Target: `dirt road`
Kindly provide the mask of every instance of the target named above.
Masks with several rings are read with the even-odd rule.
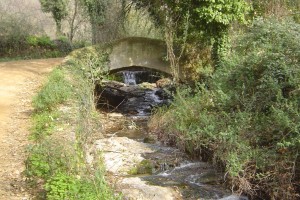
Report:
[[[29,144],[28,139],[30,123],[30,115],[32,112],[31,101],[32,97],[42,83],[42,81],[45,77],[54,67],[56,65],[62,62],[61,57],[56,59],[48,59],[24,61],[0,62],[0,200],[26,200],[31,199],[29,193],[28,195],[25,189],[25,178],[21,175],[25,168],[24,161],[26,157],[25,148]]]

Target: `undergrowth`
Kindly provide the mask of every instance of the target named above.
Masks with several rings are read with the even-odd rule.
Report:
[[[30,184],[35,191],[38,199],[61,200],[63,199],[74,200],[80,199],[85,200],[96,200],[119,199],[118,195],[115,195],[104,179],[105,171],[100,156],[92,163],[87,163],[85,156],[88,152],[88,146],[91,142],[100,132],[99,116],[95,110],[94,103],[94,80],[88,78],[87,74],[93,74],[93,69],[71,56],[68,62],[55,69],[50,75],[47,81],[33,100],[33,104],[35,111],[32,117],[33,125],[31,131],[31,137],[33,144],[28,147],[28,157],[26,161],[26,174]],[[94,60],[89,60],[89,63],[94,66]]]
[[[179,89],[171,107],[158,110],[151,121],[150,126],[161,138],[192,154],[203,158],[207,158],[217,164],[224,167],[226,180],[230,183],[233,191],[264,199],[298,199],[300,190],[300,175],[299,171],[300,163],[299,155],[300,145],[300,44],[299,24],[289,21],[257,20],[244,35],[240,36],[228,58],[222,61],[222,67],[215,72],[211,80],[205,84],[198,84],[196,88],[187,88]]]

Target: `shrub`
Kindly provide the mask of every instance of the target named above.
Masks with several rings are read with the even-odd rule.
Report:
[[[59,51],[66,54],[71,52],[72,48],[72,46],[68,39],[64,37],[61,37],[53,41],[55,48]]]
[[[232,120],[236,120],[241,113],[246,113],[248,116],[248,123],[240,123],[239,137],[243,140],[247,140],[252,150],[255,149],[256,153],[249,157],[252,164],[248,163],[243,169],[250,167],[255,167],[255,171],[247,172],[248,180],[255,179],[254,183],[258,184],[261,189],[267,192],[270,198],[285,199],[291,199],[295,198],[295,188],[291,182],[295,183],[299,181],[299,175],[294,179],[295,175],[293,170],[298,154],[300,147],[300,95],[299,91],[300,87],[300,50],[299,46],[300,38],[299,30],[300,26],[292,21],[286,21],[280,22],[273,20],[257,20],[246,35],[240,39],[239,44],[233,52],[230,59],[224,62],[224,69],[216,73],[216,78],[217,88],[228,95],[229,99],[223,107],[229,113],[233,114]],[[259,174],[259,178],[255,177]]]
[[[159,113],[152,121],[152,126],[159,133],[163,132],[167,133],[163,137],[174,142],[183,149],[191,153],[206,152],[206,156],[210,155],[210,159],[225,166],[227,177],[231,181],[233,189],[238,192],[243,192],[266,199],[296,199],[300,177],[294,169],[299,167],[300,133],[300,43],[299,25],[291,21],[257,20],[239,40],[228,58],[224,60],[220,68],[216,71],[208,85],[201,86],[192,91],[191,89],[178,92],[173,104],[165,114]]]
[[[49,48],[53,48],[54,45],[49,36],[40,36],[30,35],[26,37],[26,41],[29,46],[36,47]]]

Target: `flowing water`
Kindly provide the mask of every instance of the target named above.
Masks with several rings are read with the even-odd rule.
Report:
[[[103,151],[105,161],[108,169],[116,183],[119,190],[124,193],[124,199],[187,199],[196,200],[200,199],[247,200],[247,197],[240,197],[233,195],[222,186],[224,175],[215,169],[208,163],[190,159],[189,156],[173,147],[167,146],[159,142],[154,135],[149,134],[147,127],[148,116],[152,107],[160,105],[164,103],[162,99],[156,95],[158,88],[150,90],[146,90],[141,99],[137,98],[133,100],[129,100],[122,105],[119,109],[125,109],[127,113],[131,108],[139,111],[133,115],[129,115],[125,116],[117,113],[111,114],[107,114],[110,123],[107,127],[104,139],[96,141],[96,147]],[[136,84],[135,74],[131,72],[124,72],[124,83],[131,86]],[[164,188],[176,191],[177,195],[172,194],[169,198]],[[147,186],[142,186],[144,182]],[[164,192],[159,193],[160,189]],[[153,191],[152,186],[155,188]]]
[[[122,72],[123,74],[123,79],[125,84],[128,85],[136,85],[136,72],[130,71],[126,71]]]

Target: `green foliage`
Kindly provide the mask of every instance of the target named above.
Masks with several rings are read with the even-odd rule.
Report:
[[[57,29],[57,35],[60,35],[61,33],[61,22],[67,15],[67,5],[68,1],[66,0],[40,0],[41,5],[43,12],[46,12],[51,13],[56,23]]]
[[[43,139],[47,136],[51,135],[55,125],[55,121],[59,115],[57,113],[45,111],[46,112],[37,113],[32,116],[33,125],[31,129],[31,133],[30,138],[36,141],[39,141]]]
[[[154,0],[148,1],[144,0],[142,1],[135,1],[138,7],[144,7],[148,8],[151,15],[159,25],[162,25],[165,30],[166,40],[167,41],[170,63],[177,63],[173,61],[179,60],[185,62],[188,70],[194,72],[199,69],[191,68],[191,66],[198,67],[195,63],[187,63],[190,61],[182,59],[183,58],[190,57],[188,48],[186,47],[192,45],[199,48],[195,50],[201,55],[204,49],[209,49],[211,56],[207,56],[197,59],[207,61],[212,64],[210,67],[218,66],[223,58],[229,50],[228,30],[233,22],[238,22],[243,24],[247,23],[246,17],[250,9],[250,4],[243,0],[194,0],[174,1],[170,0],[162,1]],[[209,69],[209,66],[205,65],[200,66],[200,70]],[[170,48],[173,44],[177,48]],[[175,54],[177,58],[171,58]],[[186,54],[185,57],[181,55]],[[207,60],[211,59],[213,62]],[[178,63],[176,65],[183,65]]]
[[[70,53],[72,49],[72,46],[68,39],[69,38],[63,37],[59,37],[59,38],[53,41],[55,48],[56,49],[60,52],[62,52],[66,54]]]
[[[296,185],[299,181],[299,175],[295,174],[294,169],[298,167],[297,163],[300,146],[300,52],[299,44],[300,42],[299,25],[291,21],[257,20],[247,32],[236,41],[236,45],[228,57],[221,64],[221,68],[216,71],[208,85],[201,85],[193,89],[187,89],[179,90],[173,104],[165,114],[160,113],[152,119],[152,128],[159,132],[164,132],[168,135],[162,137],[170,140],[186,151],[194,154],[200,150],[204,152],[214,152],[209,157],[217,163],[221,162],[225,166],[227,175],[232,181],[232,188],[239,192],[243,192],[253,195],[262,195],[261,198],[268,199],[296,199]],[[256,193],[257,187],[261,193]]]
[[[30,35],[28,36],[27,36],[26,40],[28,44],[29,45],[35,47],[39,46],[40,47],[48,48],[52,48],[54,45],[49,36],[38,36]]]
[[[73,200],[106,200],[113,199],[111,192],[107,187],[103,181],[103,177],[100,177],[102,181],[98,181],[94,182],[85,178],[77,176],[77,177],[64,173],[59,173],[54,176],[50,178],[47,182],[45,187],[47,192],[47,199],[52,200],[62,200],[66,199]],[[101,189],[99,192],[99,187]]]
[[[46,58],[60,57],[64,56],[72,50],[71,44],[64,39],[52,40],[48,36],[44,35],[40,36],[32,35],[24,31],[23,33],[18,33],[17,30],[14,34],[10,34],[0,39],[0,49],[3,51],[0,51],[0,56],[15,59],[19,58],[22,59]]]
[[[100,25],[104,23],[106,14],[105,13],[106,10],[109,3],[109,1],[105,0],[83,0],[83,2],[86,7],[88,13],[92,22],[97,24]]]
[[[289,17],[294,19],[295,21],[299,23],[300,15],[299,11],[300,7],[300,3],[299,1],[291,0],[278,0],[274,1],[264,0],[252,0],[253,13],[253,16],[258,17],[258,16],[271,17],[279,19],[289,16]]]
[[[149,160],[145,160],[147,159],[143,160],[139,163],[133,168],[129,170],[128,174],[132,175],[145,174],[152,174],[152,169],[154,168],[153,163]]]
[[[66,171],[72,169],[72,162],[75,160],[69,160],[73,156],[70,151],[66,150],[66,147],[62,143],[58,142],[54,142],[48,139],[44,139],[42,143],[32,146],[28,149],[29,155],[26,161],[26,176],[32,179],[35,178],[42,178],[47,180],[54,175],[59,172]]]
[[[294,141],[288,145],[291,151],[299,148],[299,140],[297,139],[299,134],[299,103],[300,95],[299,91],[300,81],[300,62],[299,45],[300,37],[299,30],[300,26],[294,22],[286,21],[280,23],[274,20],[264,21],[258,19],[246,36],[242,38],[232,55],[231,60],[227,60],[224,64],[228,67],[215,75],[219,79],[226,74],[227,79],[225,83],[221,83],[218,87],[220,89],[231,97],[227,104],[228,108],[240,111],[254,113],[253,119],[257,125],[252,127],[253,136],[252,140],[257,140],[257,136],[261,137],[260,145],[271,147],[277,149],[277,143],[286,143],[283,141]]]
[[[33,101],[33,105],[37,112],[38,111],[46,111],[46,110],[50,111],[57,105],[63,102],[68,99],[68,98],[71,94],[71,85],[65,80],[63,72],[61,69],[55,69],[51,74],[48,79],[48,82],[46,83],[38,94],[38,95],[34,97]]]
[[[97,36],[98,35],[100,34],[102,26],[105,22],[107,18],[107,14],[106,12],[109,6],[110,4],[111,6],[111,1],[107,0],[82,0],[83,4],[84,5],[88,15],[89,15],[90,23],[92,27],[92,40],[93,44],[100,42]]]
[[[50,178],[47,182],[45,187],[47,192],[47,199],[52,200],[58,200],[69,199],[73,199],[74,194],[79,193],[79,189],[78,184],[79,181],[75,178],[77,177],[73,177],[67,174],[61,173],[59,173],[54,176]]]
[[[155,25],[152,20],[147,11],[147,9],[143,8],[138,9],[134,7],[134,8],[129,10],[124,21],[123,29],[122,31],[122,35],[125,37],[144,37],[158,39],[162,39],[162,31],[161,27],[155,26]]]
[[[4,13],[1,19],[0,24],[1,35],[0,40],[0,55],[1,57],[13,55],[17,52],[21,51],[25,48],[27,48],[26,37],[34,33],[33,31],[34,29],[31,23],[17,16],[12,16]]]
[[[74,51],[71,55],[74,59],[68,60],[79,67],[85,76],[88,80],[94,83],[98,83],[101,80],[108,75],[108,69],[109,55],[110,51],[109,48],[105,47],[97,46],[91,46]]]
[[[46,193],[44,198],[55,200],[65,199],[82,200],[88,199],[93,200],[98,199],[103,200],[119,198],[111,191],[104,178],[105,172],[103,168],[103,164],[100,159],[92,165],[85,162],[84,154],[86,156],[85,147],[92,137],[92,132],[99,129],[99,117],[97,119],[94,111],[93,86],[93,81],[89,81],[86,76],[85,72],[82,68],[81,62],[72,57],[72,61],[67,65],[62,66],[52,71],[46,83],[33,101],[35,112],[32,118],[34,123],[31,132],[31,136],[36,143],[28,148],[28,157],[26,161],[26,175],[31,183],[38,184],[44,189]],[[62,104],[69,109],[63,111],[60,109]],[[89,57],[85,57],[85,61],[89,63],[88,59]],[[40,180],[43,180],[41,185]]]

